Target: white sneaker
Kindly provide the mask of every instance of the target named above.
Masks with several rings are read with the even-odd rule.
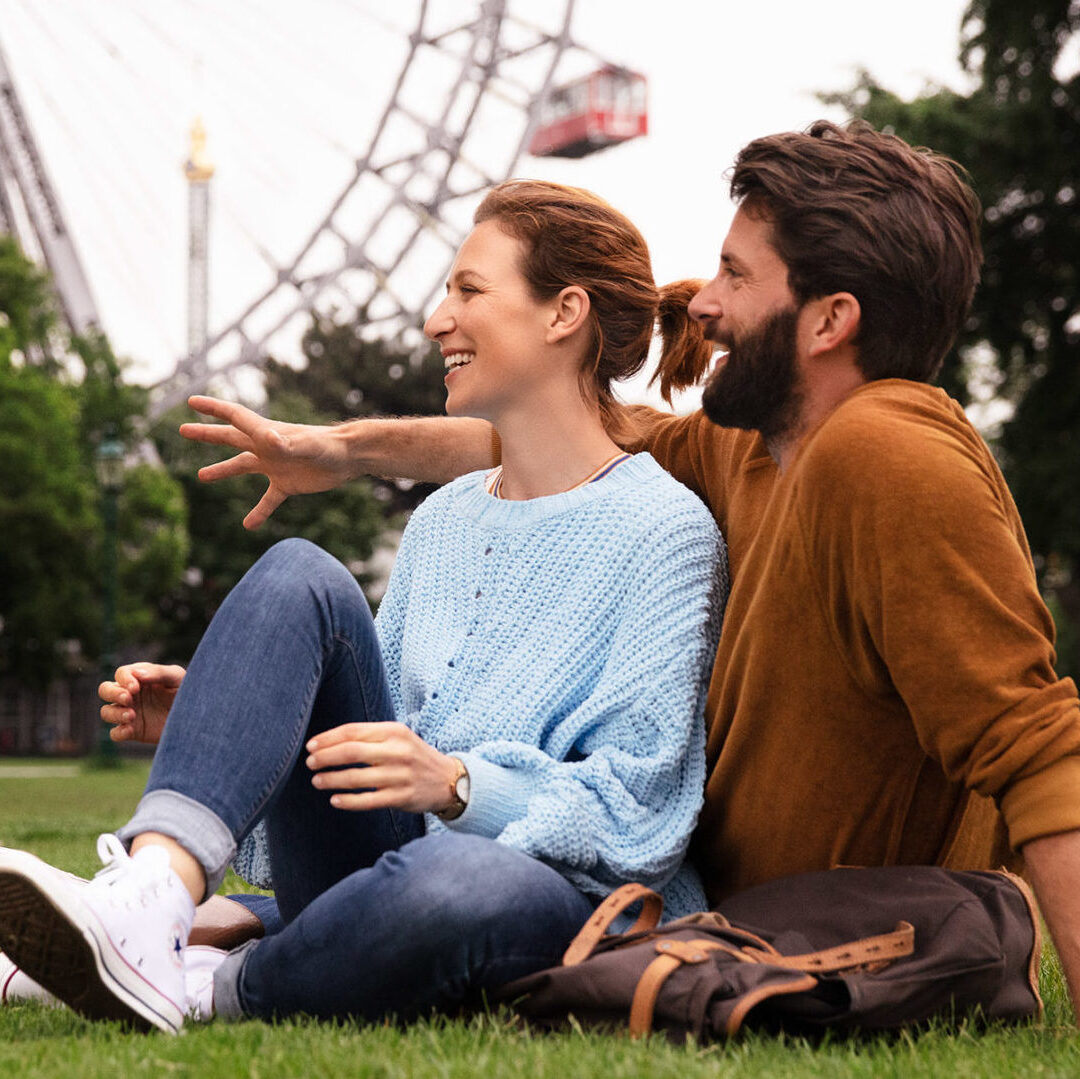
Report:
[[[4,952],[0,952],[0,1005],[33,999],[49,1006],[62,1006],[62,1002],[19,969]],[[42,861],[41,866],[43,872],[51,870],[59,877],[77,886],[87,884],[84,879],[50,866]]]
[[[225,950],[203,945],[192,945],[186,948],[184,962],[187,1016],[197,1022],[208,1022],[215,1016],[213,989],[214,972],[229,953]]]
[[[4,954],[0,951],[0,1006],[26,1000],[36,1000],[50,1006],[61,1006],[62,1002],[25,974]]]
[[[213,974],[229,952],[210,946],[190,945],[185,949],[184,968],[186,1015],[195,1021],[207,1022],[215,1015],[213,999]],[[46,990],[17,967],[4,953],[0,952],[0,1006],[25,1001],[36,1001],[48,1006],[64,1007],[63,1002]]]
[[[166,850],[148,845],[132,858],[114,835],[102,835],[98,841],[98,854],[106,865],[91,882],[77,884],[27,852],[0,848],[0,947],[27,976],[88,1018],[119,1019],[145,1030],[152,1026],[173,1034],[181,1029],[185,1012],[183,956],[195,909],[191,897],[169,864]]]

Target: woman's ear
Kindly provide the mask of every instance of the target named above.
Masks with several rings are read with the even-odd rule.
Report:
[[[813,356],[821,355],[844,345],[851,343],[857,334],[861,319],[861,307],[856,297],[849,292],[839,292],[810,301],[806,306],[810,317],[807,328],[810,337],[808,355]]]
[[[547,339],[548,343],[556,343],[572,336],[587,322],[591,308],[589,294],[579,286],[567,286],[561,290],[552,302]]]

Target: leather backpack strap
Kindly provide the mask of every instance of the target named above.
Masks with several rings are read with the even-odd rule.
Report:
[[[577,965],[590,956],[612,922],[628,907],[638,900],[642,900],[642,911],[628,933],[636,933],[650,930],[656,927],[659,922],[663,907],[663,901],[659,894],[640,884],[630,883],[615,890],[600,903],[566,950],[562,960],[564,966]]]
[[[803,977],[786,982],[774,982],[759,986],[753,990],[742,995],[728,1016],[725,1026],[725,1033],[730,1037],[734,1037],[738,1032],[746,1016],[752,1008],[764,1000],[784,995],[790,995],[813,990],[818,984],[817,977],[806,973]]]
[[[656,942],[655,949],[658,955],[646,968],[636,986],[630,1009],[629,1026],[630,1037],[636,1039],[651,1032],[656,1001],[663,986],[670,975],[682,965],[703,963],[712,951],[723,950],[716,942],[703,939],[687,941],[666,939]]]
[[[774,952],[764,952],[754,948],[746,948],[742,950],[761,963],[811,973],[824,973],[835,972],[859,966],[884,964],[901,957],[911,955],[914,950],[914,928],[909,922],[900,921],[893,932],[861,939],[831,948],[798,955],[781,955]]]

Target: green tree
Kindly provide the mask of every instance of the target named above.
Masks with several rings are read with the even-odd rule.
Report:
[[[123,384],[122,366],[103,335],[95,333],[65,343],[56,326],[48,278],[20,253],[12,238],[0,235],[0,536],[0,670],[40,687],[62,672],[65,663],[84,665],[97,659],[101,644],[103,543],[100,496],[94,471],[96,449],[107,432],[133,445],[134,420],[145,404],[145,391]],[[120,495],[117,627],[119,644],[145,639],[160,595],[173,590],[186,563],[187,540],[185,508],[181,489],[161,467],[145,461],[127,472]],[[62,343],[63,362],[52,357],[51,348]]]
[[[863,74],[852,91],[822,97],[913,143],[930,146],[964,164],[984,205],[983,236],[985,264],[972,315],[943,374],[943,385],[967,404],[973,375],[996,386],[999,397],[1013,406],[994,442],[1027,529],[1044,588],[1060,624],[1059,665],[1063,672],[1080,673],[1080,354],[1080,74],[1069,68],[1064,49],[1080,35],[1080,4],[1075,0],[972,0],[962,20],[960,59],[977,82],[970,94],[934,87],[907,102]]]
[[[127,470],[118,502],[118,556],[117,641],[126,646],[141,645],[158,638],[160,627],[161,597],[180,587],[189,559],[188,509],[182,486],[159,465],[140,463]]]
[[[80,422],[80,443],[91,459],[103,436],[116,438],[128,446],[133,446],[139,438],[137,426],[147,407],[148,393],[146,388],[125,383],[122,363],[115,355],[106,336],[97,330],[84,335],[72,337],[70,344],[72,355],[81,363],[82,371],[79,380]]]
[[[36,367],[13,365],[10,348],[0,344],[0,537],[0,670],[36,687],[44,686],[62,670],[59,658],[64,641],[96,637],[95,579],[87,571],[87,551],[95,549],[99,534],[94,479],[78,448],[79,412],[71,390]]]
[[[8,340],[8,355],[15,350],[22,352],[29,361],[39,360],[48,354],[49,339],[57,321],[48,275],[34,266],[24,255],[14,237],[0,233],[0,311],[5,317],[10,336]]]
[[[156,461],[144,460],[126,469],[117,504],[118,553],[115,640],[121,650],[143,645],[156,637],[161,598],[180,586],[190,551],[187,508],[183,487]],[[137,432],[137,423],[145,410],[149,394],[144,388],[125,383],[122,365],[104,334],[97,331],[71,338],[71,352],[83,366],[77,392],[80,409],[79,444],[91,467],[104,438],[117,439],[130,450],[147,447]]]

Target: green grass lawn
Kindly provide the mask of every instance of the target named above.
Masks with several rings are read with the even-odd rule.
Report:
[[[23,1004],[0,1009],[0,1074],[21,1079],[70,1075],[114,1079],[130,1076],[260,1077],[287,1076],[405,1076],[474,1079],[507,1076],[547,1079],[617,1079],[624,1076],[695,1079],[700,1076],[947,1077],[1080,1077],[1080,1043],[1071,1020],[1056,961],[1048,955],[1042,977],[1047,1012],[1043,1025],[1014,1028],[965,1026],[887,1038],[833,1039],[821,1044],[749,1034],[727,1045],[675,1047],[657,1038],[639,1044],[622,1037],[578,1033],[543,1035],[523,1030],[506,1012],[464,1020],[432,1020],[403,1029],[311,1022],[216,1024],[189,1029],[181,1038],[129,1033],[114,1024],[89,1024],[68,1011]],[[24,848],[83,876],[96,871],[96,835],[115,828],[132,808],[145,780],[147,765],[127,762],[117,770],[87,771],[75,763],[0,761],[0,843]],[[225,890],[238,890],[239,882],[230,876]],[[45,774],[27,776],[28,765]]]

